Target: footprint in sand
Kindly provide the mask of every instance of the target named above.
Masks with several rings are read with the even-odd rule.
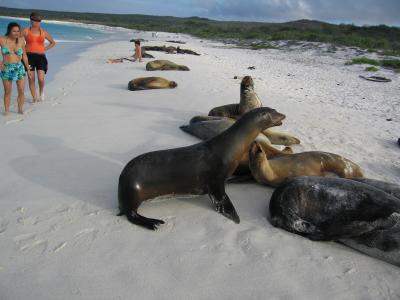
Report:
[[[12,119],[5,122],[6,125],[9,125],[23,121],[24,119],[23,117],[19,117],[19,118]]]
[[[4,234],[6,231],[8,226],[8,222],[2,218],[0,216],[0,235]]]
[[[80,231],[74,235],[73,240],[75,241],[75,245],[83,243],[89,244],[89,245],[95,240],[99,230],[94,228],[87,228]]]
[[[29,225],[36,225],[38,222],[38,217],[21,217],[19,218],[18,218],[17,222],[22,225],[24,226]]]
[[[23,252],[28,251],[34,250],[38,249],[41,253],[44,253],[47,249],[47,244],[48,244],[46,240],[36,240],[31,243],[26,244],[18,249]]]
[[[39,250],[39,252],[43,253],[47,250],[47,246],[48,242],[45,240],[36,240],[36,235],[34,234],[23,234],[15,237],[14,240],[17,245],[19,248],[19,250],[23,252],[33,250]]]
[[[62,242],[52,250],[54,251],[52,252],[56,253],[62,250],[67,244],[66,242]]]

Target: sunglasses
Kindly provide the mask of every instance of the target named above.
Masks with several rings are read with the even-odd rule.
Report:
[[[37,22],[41,22],[41,20],[33,19],[29,19],[32,21]]]

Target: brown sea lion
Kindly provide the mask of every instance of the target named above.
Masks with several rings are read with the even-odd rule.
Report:
[[[142,78],[138,78],[131,80],[128,84],[128,89],[132,91],[138,90],[157,89],[164,89],[173,88],[177,87],[177,83],[174,81],[170,81],[161,77],[140,77]]]
[[[179,65],[175,63],[168,60],[153,60],[155,61],[148,62],[146,65],[146,70],[149,71],[154,71],[159,70],[163,71],[168,70],[189,71],[189,69],[188,67],[183,65]]]
[[[216,116],[227,117],[236,119],[245,113],[255,108],[262,107],[263,105],[261,101],[255,92],[254,87],[254,82],[251,76],[246,76],[241,80],[240,91],[240,102],[237,104],[230,104],[217,107],[211,109],[208,115],[211,116]]]
[[[251,76],[246,76],[241,80],[240,91],[240,102],[237,104],[230,104],[217,107],[211,109],[208,115],[211,116],[233,118],[231,119],[236,119],[245,113],[253,109],[264,106],[255,91],[254,86],[254,82]],[[300,140],[293,136],[287,133],[277,132],[268,129],[262,132],[270,140],[272,144],[284,145],[288,146],[290,145],[299,144]]]
[[[130,222],[154,230],[164,221],[146,218],[138,213],[138,208],[143,201],[163,195],[186,194],[202,195],[209,194],[216,211],[237,223],[241,222],[225,190],[225,181],[236,169],[243,154],[247,152],[252,142],[263,128],[280,125],[285,116],[270,108],[263,107],[253,110],[245,114],[232,126],[227,130],[211,139],[191,146],[146,153],[131,160],[124,168],[119,178],[118,193],[120,215],[125,215]]]
[[[262,184],[273,186],[277,186],[290,177],[305,176],[329,176],[333,174],[343,178],[363,177],[361,169],[357,164],[347,159],[335,154],[326,152],[316,151],[297,153],[291,155],[272,158],[268,158],[266,153],[258,143],[254,142],[251,146],[249,152],[249,166],[252,174],[256,181]]]

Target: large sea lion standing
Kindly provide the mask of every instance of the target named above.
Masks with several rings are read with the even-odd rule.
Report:
[[[175,63],[168,60],[153,60],[155,61],[148,62],[146,65],[146,70],[149,71],[154,71],[159,70],[163,71],[168,70],[189,71],[189,69],[188,67],[183,65],[179,65]]]
[[[170,81],[161,77],[140,77],[142,78],[138,78],[131,80],[128,84],[128,89],[132,91],[138,90],[157,89],[164,89],[173,88],[177,87],[177,83],[174,81]]]
[[[225,117],[235,119],[239,118],[240,116],[249,111],[256,108],[262,107],[263,105],[261,101],[255,91],[254,86],[254,82],[251,76],[245,76],[242,80],[240,86],[240,102],[237,104],[230,104],[217,107],[211,109],[208,115],[214,117]],[[262,133],[268,137],[272,144],[285,145],[287,146],[300,143],[300,140],[289,134],[280,132],[275,132],[269,129],[265,129]]]
[[[267,154],[256,141],[251,146],[249,152],[249,166],[252,174],[256,181],[262,184],[273,186],[277,186],[290,177],[301,176],[329,176],[333,174],[343,178],[363,177],[361,169],[357,164],[347,159],[336,154],[319,151],[313,151],[297,153],[291,155],[268,158]]]
[[[271,198],[269,207],[270,217],[270,222],[275,226],[306,237],[312,240],[323,241],[337,241],[359,251],[394,264],[400,267],[400,199],[389,194],[373,186],[352,180],[340,178],[314,177],[297,177],[288,179],[285,183],[276,189]]]
[[[209,140],[191,146],[166,150],[145,153],[131,160],[124,168],[119,178],[118,194],[120,215],[125,215],[130,222],[154,230],[160,224],[165,223],[161,220],[151,219],[141,216],[138,212],[138,208],[143,201],[163,195],[184,194],[193,194],[198,195],[209,194],[214,206],[215,210],[237,223],[241,222],[235,209],[225,191],[225,180],[230,177],[238,165],[241,158],[261,130],[271,126],[280,125],[285,116],[270,108],[259,108],[244,115],[232,126],[221,134]]]

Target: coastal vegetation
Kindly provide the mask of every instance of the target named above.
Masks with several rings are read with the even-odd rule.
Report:
[[[385,68],[392,69],[399,73],[400,69],[400,60],[398,59],[386,59],[378,60],[372,59],[365,57],[356,57],[358,58],[354,58],[350,61],[346,62],[346,65],[361,64],[367,64],[373,66],[380,66]],[[369,68],[367,68],[366,71],[371,71],[371,70],[375,71],[374,69],[367,70]]]
[[[373,26],[357,26],[349,24],[336,25],[318,21],[308,20],[302,20],[280,23],[243,22],[233,21],[219,21],[198,17],[182,18],[167,16],[155,16],[132,14],[119,14],[85,13],[36,10],[46,19],[88,23],[148,31],[161,31],[191,34],[201,38],[224,39],[231,39],[239,42],[254,41],[258,42],[251,48],[258,49],[270,48],[269,41],[290,40],[333,43],[339,45],[360,47],[371,52],[380,50],[389,55],[400,55],[400,28],[383,25]],[[0,16],[28,17],[31,10],[0,7]]]
[[[380,69],[374,66],[368,66],[370,67],[366,67],[365,70],[366,71],[371,72],[375,72],[379,70]]]

